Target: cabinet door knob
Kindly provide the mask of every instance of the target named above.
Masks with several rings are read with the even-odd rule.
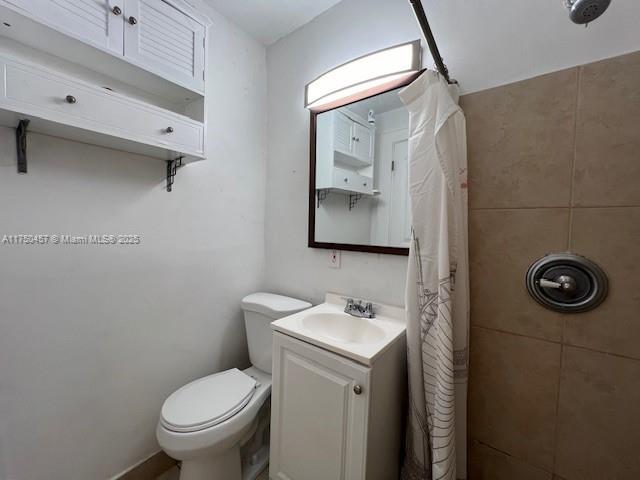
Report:
[[[365,186],[366,188],[367,184],[366,182],[362,184],[364,185],[362,186]]]
[[[128,21],[131,25],[135,25],[139,22],[137,20],[134,16],[130,16],[128,20]]]
[[[112,13],[117,16],[121,15],[122,13],[122,11],[120,7],[118,6],[114,6],[112,9]]]
[[[344,178],[344,182],[347,183],[348,183],[348,178]]]
[[[361,386],[356,384],[353,389],[353,390],[356,395],[360,395],[362,392],[362,388]]]
[[[174,132],[174,128],[170,126],[165,129],[165,132],[169,134]]]
[[[67,95],[65,98],[66,102],[70,104],[74,104],[77,103],[77,98],[71,95]]]

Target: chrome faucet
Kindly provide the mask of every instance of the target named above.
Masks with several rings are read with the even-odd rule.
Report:
[[[352,298],[347,298],[346,301],[347,302],[345,307],[344,312],[355,317],[366,318],[370,319],[375,318],[375,314],[372,302],[368,302],[364,305],[361,300],[357,302]]]

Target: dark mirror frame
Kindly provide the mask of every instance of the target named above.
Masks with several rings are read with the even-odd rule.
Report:
[[[308,242],[308,247],[335,250],[353,251],[409,256],[409,248],[384,246],[319,242],[315,240],[316,180],[316,140],[317,116],[322,113],[352,104],[362,100],[388,92],[408,85],[420,76],[425,70],[423,69],[395,80],[364,91],[354,95],[312,110],[310,116],[310,160],[309,183]]]

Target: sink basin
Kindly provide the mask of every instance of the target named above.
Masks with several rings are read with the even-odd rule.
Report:
[[[377,343],[385,339],[385,331],[374,323],[376,321],[352,316],[347,314],[335,313],[314,313],[306,316],[302,319],[302,323],[305,328],[311,332],[331,339],[340,342],[360,344],[368,344]]]
[[[360,318],[344,313],[345,303],[345,295],[326,293],[325,302],[309,309],[278,319],[270,324],[275,333],[281,333],[370,367],[393,344],[404,336],[406,328],[406,316],[404,308],[375,303],[375,319]]]

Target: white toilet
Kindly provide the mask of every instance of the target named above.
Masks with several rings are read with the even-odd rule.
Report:
[[[250,359],[252,366],[243,371],[232,369],[195,380],[172,393],[164,402],[156,432],[159,444],[168,455],[181,461],[180,480],[254,480],[268,463],[270,404],[272,357],[272,331],[269,324],[274,320],[300,311],[312,306],[308,302],[269,293],[256,293],[247,296],[242,301]]]

